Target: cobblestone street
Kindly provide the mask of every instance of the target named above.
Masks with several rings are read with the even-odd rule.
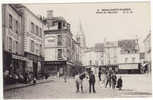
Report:
[[[109,98],[114,97],[112,98],[121,97],[151,97],[152,93],[151,81],[151,76],[149,75],[122,75],[124,83],[123,88],[124,89],[120,91],[117,89],[114,90],[110,88],[105,88],[104,85],[99,85],[98,78],[96,81],[96,93],[89,93],[88,90],[88,81],[84,80],[84,93],[76,93],[75,83],[74,79],[69,79],[66,84],[63,79],[60,79],[54,78],[54,81],[42,84],[39,84],[31,86],[25,88],[15,89],[9,91],[5,91],[4,94],[4,98],[11,99],[30,99],[53,98]],[[132,85],[133,84],[135,85]],[[145,84],[147,85],[144,85]]]

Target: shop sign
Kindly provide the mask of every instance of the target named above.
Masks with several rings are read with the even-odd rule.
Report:
[[[27,57],[35,62],[41,61],[43,59],[39,56],[28,53],[26,53]]]
[[[66,64],[66,61],[47,61],[43,63],[48,64],[57,65],[61,65],[64,64],[62,65]]]
[[[138,64],[121,64],[120,66],[119,64],[119,69],[138,69]]]
[[[25,62],[26,58],[24,57],[12,54],[12,58],[15,59],[24,60]]]

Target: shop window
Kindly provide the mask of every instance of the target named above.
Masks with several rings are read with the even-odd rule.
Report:
[[[12,16],[13,15],[9,14],[9,28],[12,29],[13,27],[13,21]]]

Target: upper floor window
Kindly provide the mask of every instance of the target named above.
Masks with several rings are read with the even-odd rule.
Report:
[[[111,62],[112,61],[108,60],[108,64],[111,64]]]
[[[89,65],[92,65],[92,60],[90,60],[89,63]]]
[[[34,33],[34,25],[32,21],[31,24],[31,33]]]
[[[13,29],[13,19],[11,14],[9,14],[9,28],[12,29]]]
[[[13,44],[13,50],[15,54],[16,52],[16,41],[14,41]]]
[[[62,45],[62,35],[58,35],[58,38],[57,45],[60,46]]]
[[[36,25],[34,23],[34,34],[36,34]]]
[[[58,22],[58,29],[62,29],[62,22]]]
[[[8,49],[11,53],[12,51],[12,38],[10,36],[8,39]]]
[[[40,35],[38,36],[42,37],[42,29],[40,27]]]
[[[36,26],[36,33],[39,37],[39,29],[37,25]]]
[[[16,53],[18,53],[18,42],[16,40],[15,44],[16,42]]]
[[[40,45],[40,56],[42,52],[42,45]]]
[[[125,63],[127,63],[128,62],[128,58],[125,58]]]
[[[16,23],[15,27],[16,26],[15,32],[18,33],[19,29],[18,31],[19,28],[19,25],[17,24],[19,24],[17,20],[16,19],[15,25]]]
[[[98,67],[99,63],[96,59],[95,61],[95,65],[97,65]]]
[[[135,57],[133,57],[132,60],[133,64],[135,61]]]
[[[58,49],[58,59],[62,59],[62,49]]]
[[[31,42],[30,47],[31,45],[30,49],[31,47],[31,52],[34,52],[34,41],[32,39]]]
[[[115,65],[117,62],[115,58],[114,63]]]
[[[102,59],[101,61],[101,65],[105,64],[104,63]]]

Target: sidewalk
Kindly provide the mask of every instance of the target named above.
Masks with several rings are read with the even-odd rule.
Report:
[[[26,84],[22,83],[13,84],[13,85],[4,86],[4,91],[8,91],[14,89],[22,88],[34,85],[31,81],[31,83]],[[55,80],[55,77],[51,76],[47,78],[49,79],[45,80],[46,79],[37,80],[37,83],[35,85],[40,84],[51,82]]]

